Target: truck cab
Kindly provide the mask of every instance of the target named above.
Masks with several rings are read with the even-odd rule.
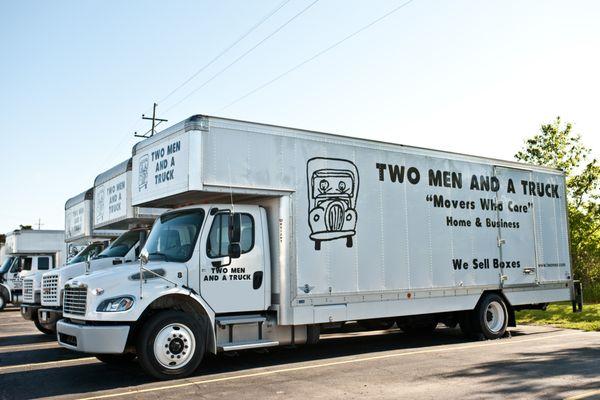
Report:
[[[42,275],[47,272],[57,268],[56,258],[54,254],[37,254],[33,255],[29,254],[19,256],[19,277],[22,282],[22,294],[21,313],[23,317],[28,320],[32,320],[42,332],[47,333],[37,319],[37,312],[41,299],[41,283]]]
[[[45,328],[54,333],[56,329],[56,323],[62,316],[62,306],[64,285],[68,280],[81,275],[89,274],[109,268],[135,262],[141,249],[140,245],[147,235],[147,229],[141,228],[135,228],[124,233],[116,239],[107,247],[101,242],[91,243],[67,264],[63,267],[43,274],[41,286],[42,290],[41,299],[41,306],[38,311],[38,319]]]
[[[271,303],[270,260],[266,209],[256,205],[236,205],[234,209],[229,205],[206,205],[187,207],[164,213],[155,223],[142,252],[144,264],[129,264],[117,269],[109,269],[88,275],[79,276],[66,282],[64,294],[63,319],[58,322],[58,339],[63,346],[79,351],[97,354],[121,354],[135,352],[157,368],[149,367],[156,376],[169,376],[196,366],[205,350],[212,352],[277,345],[292,340],[271,324],[268,330],[266,320],[274,321],[274,315],[267,316]],[[159,326],[172,332],[180,330],[190,351],[169,349],[169,355],[162,350],[155,353],[155,349],[169,348],[169,336],[160,335],[160,345],[135,344],[146,329],[152,330],[160,310],[173,307],[194,310],[198,318],[193,321],[194,329],[180,322],[167,323]],[[296,335],[299,342],[305,335],[299,329]]]
[[[21,264],[19,257],[14,255],[5,257],[0,268],[0,312],[4,309],[7,304],[11,303],[16,305],[20,304],[22,297],[22,280],[19,275]]]

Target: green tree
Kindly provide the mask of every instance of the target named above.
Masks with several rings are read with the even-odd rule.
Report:
[[[596,159],[591,159],[591,150],[583,144],[580,135],[573,132],[571,122],[564,123],[558,116],[553,122],[542,125],[539,133],[526,140],[524,148],[515,155],[519,161],[561,169],[566,175],[569,220],[571,243],[571,252],[574,275],[584,283],[584,287],[599,288],[594,291],[598,296],[600,289],[600,171],[600,165]]]

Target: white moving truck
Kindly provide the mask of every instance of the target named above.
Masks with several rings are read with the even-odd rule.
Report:
[[[56,230],[44,230],[18,229],[6,234],[6,240],[5,245],[6,257],[0,269],[2,276],[2,282],[0,288],[0,309],[4,308],[4,304],[11,303],[22,306],[26,303],[35,301],[41,294],[35,290],[34,277],[42,272],[55,268],[62,263],[65,253],[64,232]]]
[[[110,239],[119,235],[122,231],[111,231],[93,232],[92,228],[93,208],[93,187],[67,200],[65,204],[65,230],[63,234],[63,246],[66,250],[67,255],[56,267],[73,262],[72,253],[79,254],[79,258],[87,257],[97,253],[100,249],[105,247]],[[21,309],[22,317],[28,320],[32,320],[40,331],[47,334],[55,334],[55,324],[48,324],[38,318],[38,311],[41,306],[42,276],[49,270],[39,270],[23,278],[24,288],[31,287],[36,295],[29,298],[25,295]]]
[[[93,207],[89,207],[91,218],[92,236],[96,237],[112,232],[121,232],[121,235],[106,248],[94,254],[79,255],[67,265],[57,270],[45,273],[42,278],[42,287],[41,306],[38,311],[38,319],[50,330],[55,332],[57,322],[62,316],[63,287],[66,281],[79,275],[88,274],[108,268],[136,261],[149,229],[156,218],[166,210],[160,209],[132,207],[131,202],[131,172],[132,160],[129,159],[121,163],[97,176],[94,182],[93,193]]]
[[[58,342],[66,348],[100,355],[104,361],[137,356],[144,370],[158,379],[187,376],[199,366],[204,354],[317,341],[321,325],[349,321],[393,319],[405,332],[420,333],[433,330],[439,321],[491,339],[501,337],[514,322],[514,310],[574,299],[569,250],[564,176],[561,171],[518,163],[235,120],[196,115],[136,145],[133,150],[133,205],[178,208],[163,214],[153,227],[138,264],[107,270],[68,281],[65,288],[64,319],[58,322]]]

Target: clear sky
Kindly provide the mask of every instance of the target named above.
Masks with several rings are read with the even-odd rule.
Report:
[[[177,122],[193,114],[204,113],[508,159],[521,147],[524,138],[536,133],[540,124],[558,116],[575,123],[575,129],[596,154],[600,153],[599,103],[600,87],[600,1],[473,1],[416,0],[373,26],[261,90],[226,108],[223,107],[400,5],[403,1],[320,0],[202,88],[198,87],[280,27],[315,0],[290,0],[266,21],[185,86],[159,104],[159,116]],[[149,128],[139,117],[173,90],[285,1],[281,0],[239,1],[8,1],[0,2],[0,145],[2,165],[0,176],[0,233],[42,219],[43,228],[64,228],[64,201],[90,187],[96,175],[130,156],[134,131]]]

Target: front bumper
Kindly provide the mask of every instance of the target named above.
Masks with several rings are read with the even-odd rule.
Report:
[[[24,319],[33,321],[33,320],[37,318],[39,308],[42,307],[38,304],[21,304],[20,309],[21,314]]]
[[[38,319],[41,323],[46,324],[56,324],[56,322],[62,318],[62,309],[55,309],[42,307],[38,309]]]
[[[104,354],[121,354],[124,352],[130,328],[128,325],[82,325],[60,320],[57,324],[57,335],[59,344],[64,347],[73,350],[87,353]]]

